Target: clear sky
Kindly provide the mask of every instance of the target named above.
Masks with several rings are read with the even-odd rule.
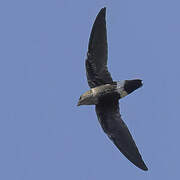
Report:
[[[0,0],[0,7],[0,180],[102,180],[130,180],[179,179],[180,143],[180,120],[179,115],[180,105],[180,1],[176,0],[122,0],[118,1],[100,0],[85,1],[81,0],[31,0],[27,1],[21,0]],[[108,66],[114,80],[118,80],[138,78],[143,79],[144,86],[120,101],[120,105],[122,117],[128,126],[150,171],[144,172],[137,168],[123,156],[103,132],[98,122],[93,106],[86,106],[76,107],[80,95],[89,89],[86,80],[84,65],[90,32],[95,18],[100,9],[105,6],[107,7],[107,23],[109,54]]]

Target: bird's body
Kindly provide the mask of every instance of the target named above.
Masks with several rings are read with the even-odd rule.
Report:
[[[110,97],[118,100],[126,96],[136,89],[142,86],[142,84],[141,80],[121,80],[123,81],[113,82],[108,84],[102,85],[92,88],[88,91],[83,94],[80,98],[80,100],[78,104],[78,106],[81,105],[95,105],[99,104],[102,99]]]
[[[117,98],[118,99],[119,99],[118,96],[119,98],[119,93],[117,91],[117,86],[114,84],[104,84],[106,85],[101,85],[97,87],[91,89],[83,94],[80,98],[81,99],[78,104],[78,106],[81,105],[97,105],[99,103],[100,99],[106,96],[106,97],[111,95],[112,94],[116,94]]]
[[[139,79],[129,80],[125,80],[114,82],[111,77],[110,73],[108,72],[107,65],[107,42],[106,23],[105,18],[106,8],[102,8],[97,16],[93,26],[89,41],[89,45],[88,50],[86,62],[86,72],[88,83],[91,89],[82,95],[79,100],[78,105],[95,105],[96,113],[99,121],[104,131],[122,153],[135,165],[143,170],[148,170],[143,160],[133,139],[126,125],[121,118],[119,110],[119,99],[123,98],[135,90],[142,86],[142,81]]]

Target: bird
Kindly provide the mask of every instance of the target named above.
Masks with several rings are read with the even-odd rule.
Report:
[[[142,170],[147,171],[148,169],[142,158],[142,157],[125,122],[121,118],[119,106],[119,99],[124,97],[131,93],[138,88],[142,87],[143,83],[140,79],[127,80],[113,81],[112,77],[108,70],[107,66],[108,52],[107,36],[106,21],[106,6],[99,11],[97,16],[93,25],[89,40],[88,48],[87,57],[85,61],[86,73],[88,84],[91,89],[80,96],[77,106],[86,105],[95,105],[95,110],[100,124],[103,130],[123,155],[136,166]]]

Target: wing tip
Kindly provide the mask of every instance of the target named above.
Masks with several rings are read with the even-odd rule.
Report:
[[[105,19],[106,13],[106,7],[105,7],[101,8],[101,9],[98,14],[96,18],[97,20],[98,18],[99,17],[104,17]]]
[[[128,156],[127,157],[127,153],[126,155],[125,153],[121,151],[126,157],[129,161],[131,161],[134,165],[142,170],[147,171],[148,171],[148,168],[144,162],[140,154],[137,156],[130,156],[132,157]]]
[[[102,7],[104,8],[101,8],[101,10],[106,11],[106,7]]]
[[[142,164],[138,166],[139,168],[145,171],[148,171],[148,169],[144,162],[142,160]]]
[[[126,156],[128,160],[129,160],[136,166],[142,170],[147,171],[148,171],[148,168],[144,162],[140,154],[138,155],[140,156],[136,156],[132,159],[130,159],[130,158]]]

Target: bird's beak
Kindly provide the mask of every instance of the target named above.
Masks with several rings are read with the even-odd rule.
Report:
[[[80,106],[81,104],[82,103],[78,102],[77,106]]]

